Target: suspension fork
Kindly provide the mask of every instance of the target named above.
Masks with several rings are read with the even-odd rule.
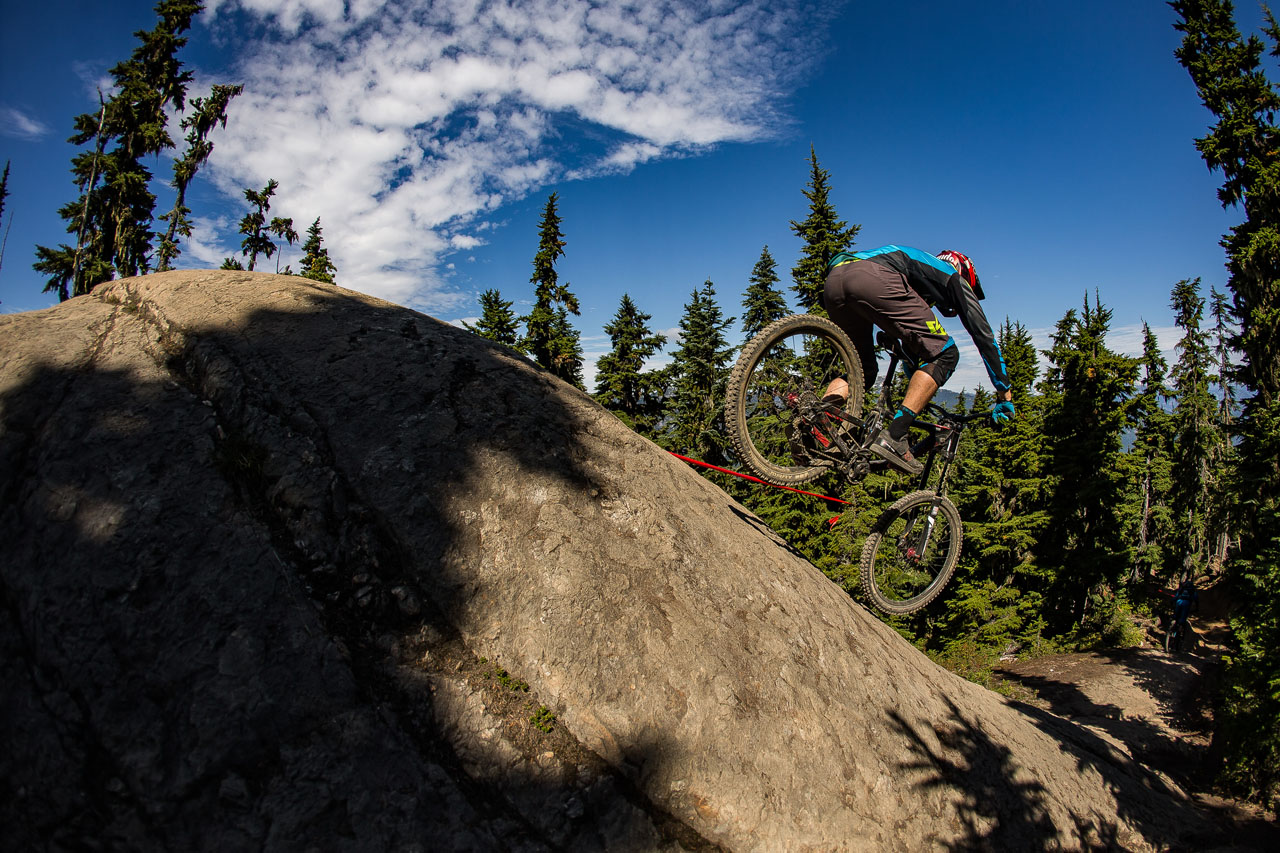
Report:
[[[930,546],[937,518],[946,495],[947,479],[951,465],[957,452],[961,430],[952,426],[940,447],[936,443],[931,449],[919,482],[921,490],[926,488],[937,458],[942,457],[942,468],[934,498],[924,516],[916,515],[909,520],[903,534],[902,543],[911,553],[912,558],[919,562],[924,560]],[[916,536],[916,523],[923,523],[924,529]],[[936,442],[936,433],[933,437]]]

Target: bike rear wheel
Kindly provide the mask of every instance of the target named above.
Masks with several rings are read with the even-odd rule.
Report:
[[[769,325],[745,345],[729,376],[724,420],[737,457],[753,474],[774,485],[795,486],[815,479],[831,467],[831,459],[823,459],[824,447],[799,415],[799,407],[820,400],[832,379],[845,378],[851,394],[843,409],[853,417],[860,416],[864,391],[861,362],[849,337],[830,320],[812,315],[791,315]],[[808,441],[814,456],[798,455],[794,451]]]
[[[860,565],[860,583],[875,607],[885,613],[899,615],[912,613],[924,607],[939,595],[953,574],[961,550],[963,527],[959,511],[949,499],[932,491],[923,490],[910,493],[894,503],[883,513],[864,543]]]

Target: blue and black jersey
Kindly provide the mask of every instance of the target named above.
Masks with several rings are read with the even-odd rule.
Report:
[[[902,275],[909,287],[925,301],[929,307],[948,317],[959,317],[978,349],[992,383],[997,391],[1007,390],[1010,385],[1002,353],[996,338],[973,290],[951,265],[931,254],[915,248],[896,245],[889,245],[861,252],[843,252],[835,256],[829,264],[828,271],[849,263],[871,262],[893,270]]]

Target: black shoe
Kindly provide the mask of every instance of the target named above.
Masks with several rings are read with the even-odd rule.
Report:
[[[913,475],[918,475],[923,469],[923,465],[913,456],[905,439],[894,439],[889,435],[888,428],[883,428],[869,447],[871,452],[902,472]]]

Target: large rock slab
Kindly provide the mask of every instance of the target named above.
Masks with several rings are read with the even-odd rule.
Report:
[[[8,849],[547,849],[916,850],[933,847],[1154,848],[1192,838],[1205,828],[1187,815],[1180,793],[1085,731],[1006,701],[939,668],[844,594],[726,495],[575,391],[505,350],[429,317],[349,291],[289,276],[188,270],[117,281],[50,310],[0,317],[0,567],[5,613],[0,629],[5,696],[0,719],[0,845]]]

